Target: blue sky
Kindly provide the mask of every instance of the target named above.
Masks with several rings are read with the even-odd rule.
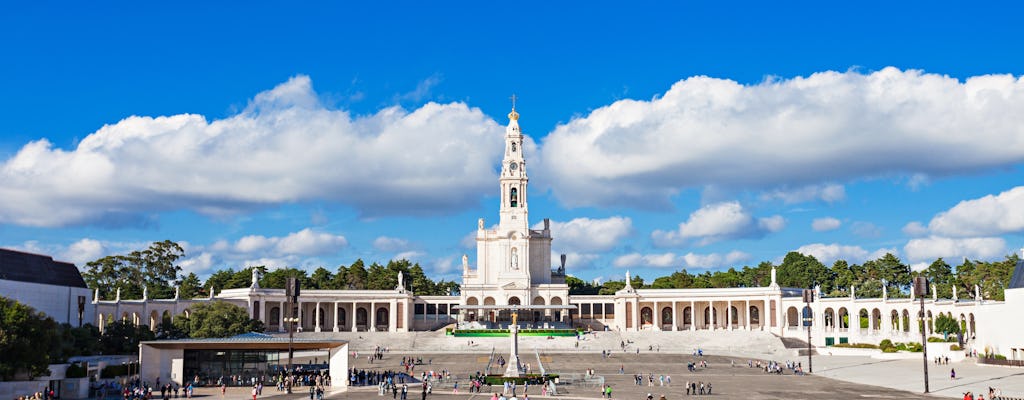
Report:
[[[216,269],[259,264],[310,268],[407,257],[440,278],[455,279],[461,254],[476,255],[466,242],[479,217],[497,223],[497,173],[510,94],[517,94],[522,129],[534,140],[526,152],[531,180],[531,221],[554,220],[555,251],[569,253],[568,273],[584,278],[619,279],[627,269],[651,279],[681,268],[696,271],[777,261],[790,250],[859,262],[891,251],[917,267],[936,258],[1000,259],[1024,245],[1024,188],[1019,187],[1024,159],[1024,48],[1019,5],[861,3],[825,8],[816,3],[765,6],[761,4],[551,4],[547,2],[428,4],[410,2],[308,5],[175,3],[171,4],[6,4],[0,15],[0,121],[0,246],[44,253],[78,263],[139,248],[167,238],[186,243],[185,269],[205,276]]]

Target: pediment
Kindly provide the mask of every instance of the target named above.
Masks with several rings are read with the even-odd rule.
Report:
[[[505,290],[518,289],[520,288],[517,282],[509,282],[509,283],[502,285],[501,288]]]

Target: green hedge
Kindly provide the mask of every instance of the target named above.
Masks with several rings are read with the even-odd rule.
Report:
[[[484,378],[484,383],[490,385],[503,385],[504,381],[513,382],[518,385],[522,385],[528,382],[532,384],[539,384],[546,380],[552,380],[560,376],[557,374],[547,374],[546,376],[538,374],[529,374],[519,377],[506,377],[499,375],[489,375]]]
[[[835,345],[832,347],[843,348],[852,348],[871,349],[875,349],[879,348],[878,346],[873,344],[867,343],[840,343]]]
[[[507,337],[511,334],[509,329],[481,329],[463,330],[455,329],[451,334],[457,337]],[[559,336],[564,337],[575,336],[578,331],[573,329],[519,329],[519,335],[524,336]]]
[[[109,365],[101,370],[100,377],[104,379],[114,378],[120,376],[128,376],[128,365]]]
[[[87,373],[87,368],[85,364],[75,363],[70,364],[66,371],[65,376],[67,378],[81,378],[86,377]]]
[[[940,337],[931,336],[926,339],[930,343],[952,342],[956,342],[958,341],[956,337],[954,336],[949,337],[948,339],[944,339]]]

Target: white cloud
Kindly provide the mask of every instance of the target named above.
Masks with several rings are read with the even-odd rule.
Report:
[[[708,268],[726,267],[736,263],[750,260],[750,255],[740,251],[732,251],[725,254],[716,253],[702,254],[688,253],[681,256],[671,252],[656,254],[648,254],[632,253],[620,256],[613,260],[613,265],[617,267],[653,267],[662,268],[675,267]]]
[[[570,206],[619,205],[652,208],[671,208],[671,197],[683,189],[714,185],[761,190],[841,183],[855,179],[890,175],[921,176],[941,175],[1018,164],[1024,160],[1024,112],[1024,80],[1011,75],[979,75],[963,81],[948,76],[887,68],[872,73],[827,71],[790,79],[772,79],[753,85],[742,85],[734,81],[700,76],[678,81],[666,93],[649,100],[621,100],[560,125],[545,138],[541,149],[545,183],[562,203]],[[935,157],[953,153],[957,157]]]
[[[307,228],[298,232],[292,233],[278,241],[277,246],[278,253],[308,256],[331,254],[347,247],[348,243],[346,237],[323,232],[316,232],[309,228]]]
[[[846,196],[844,185],[834,184],[820,184],[818,185],[808,185],[797,189],[777,188],[762,194],[762,198],[768,200],[776,199],[781,200],[787,204],[791,204],[819,200],[830,204],[844,200]]]
[[[953,238],[931,236],[924,238],[916,238],[911,240],[904,246],[904,250],[909,260],[917,262],[930,262],[940,257],[949,260],[958,260],[966,258],[972,259],[989,260],[1004,256],[1007,252],[1005,240],[997,237]]]
[[[914,237],[923,236],[928,233],[928,228],[924,226],[918,221],[913,221],[908,223],[902,228],[902,232],[907,235]]]
[[[417,263],[423,258],[428,255],[426,253],[419,251],[405,251],[397,254],[392,258],[399,260],[404,259],[414,263]]]
[[[962,201],[952,208],[935,216],[929,224],[930,231],[934,234],[947,237],[968,237],[991,236],[1024,231],[1024,186],[1019,186],[995,195],[989,195],[976,199]]]
[[[851,225],[850,231],[855,235],[865,238],[876,238],[882,236],[882,228],[872,223],[863,221],[856,221]]]
[[[835,230],[839,228],[842,224],[840,220],[832,217],[824,217],[822,218],[817,218],[813,220],[811,225],[813,230],[819,232]]]
[[[210,121],[201,115],[185,114],[156,117],[131,116],[86,136],[73,150],[57,149],[46,138],[25,144],[14,156],[0,163],[0,222],[34,226],[62,226],[80,224],[151,224],[153,215],[160,211],[186,209],[209,215],[224,215],[273,204],[320,200],[351,205],[365,215],[446,213],[477,204],[480,194],[490,190],[496,178],[494,168],[501,156],[501,127],[478,109],[459,103],[442,104],[430,103],[411,111],[392,106],[369,116],[351,116],[347,111],[331,109],[322,104],[308,77],[299,76],[255,96],[246,109],[237,115]]]
[[[632,220],[627,217],[615,216],[601,219],[576,218],[566,222],[550,221],[551,234],[558,249],[564,252],[604,252],[612,249],[624,238],[632,232]],[[531,229],[543,229],[543,222],[537,222]]]
[[[891,248],[880,248],[873,251],[870,251],[860,246],[850,245],[843,245],[836,243],[829,244],[819,243],[814,243],[799,247],[795,251],[805,255],[813,256],[825,265],[831,265],[837,260],[841,259],[851,263],[862,263],[867,260],[877,259],[888,253],[899,254],[898,250]]]
[[[706,205],[690,214],[689,219],[679,224],[679,228],[674,231],[655,230],[651,235],[654,245],[664,247],[674,247],[684,245],[692,239],[699,239],[696,243],[700,246],[723,240],[729,239],[753,237],[759,237],[771,232],[777,232],[785,227],[785,219],[779,215],[763,218],[755,218],[738,202],[733,201]]]
[[[404,251],[410,249],[410,244],[408,240],[399,238],[395,238],[384,236],[380,236],[373,241],[373,246],[376,250],[384,252],[391,252]]]
[[[68,246],[67,250],[63,252],[63,259],[73,263],[81,267],[90,262],[106,256],[108,251],[101,241],[88,238],[84,238],[75,242]]]

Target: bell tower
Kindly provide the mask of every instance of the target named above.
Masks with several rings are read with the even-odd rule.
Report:
[[[518,123],[519,115],[515,109],[515,98],[513,94],[512,99],[513,103],[512,110],[508,115],[509,123],[506,128],[505,141],[505,150],[499,182],[501,191],[499,212],[500,218],[499,229],[506,232],[513,231],[519,232],[524,236],[528,236],[529,223],[528,218],[528,203],[527,190],[528,180],[523,145],[523,136]]]

